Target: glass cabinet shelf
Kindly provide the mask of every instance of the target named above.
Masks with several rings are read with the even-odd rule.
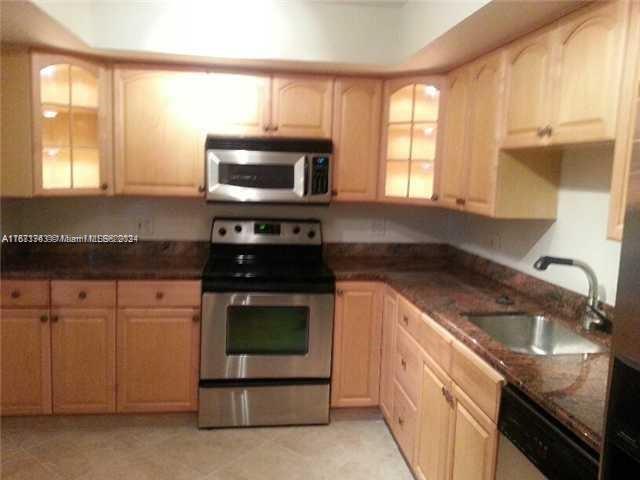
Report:
[[[100,113],[99,69],[72,64],[74,60],[69,57],[54,57],[48,62],[49,56],[43,55],[42,60],[44,64],[39,70],[39,116],[41,149],[40,158],[42,175],[40,189],[45,190],[101,189]],[[57,58],[64,61],[54,63]]]
[[[438,123],[440,107],[440,88],[430,83],[416,82],[399,86],[388,95],[386,126],[386,147],[384,163],[385,180],[384,189],[384,196],[412,199],[430,199],[434,193],[435,185],[435,168],[437,152]]]

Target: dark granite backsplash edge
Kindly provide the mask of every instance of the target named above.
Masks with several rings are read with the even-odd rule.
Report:
[[[450,246],[452,263],[457,267],[473,271],[509,287],[534,300],[547,308],[558,311],[565,316],[576,319],[581,317],[587,305],[587,297],[551,283],[545,281],[515,269],[458,248]],[[613,321],[614,307],[607,304],[601,304],[608,317]]]
[[[579,318],[586,305],[586,297],[494,261],[444,243],[356,243],[326,242],[323,247],[324,254],[330,263],[339,264],[341,259],[348,263],[355,258],[364,259],[371,268],[417,271],[428,269],[462,268],[486,276],[535,300],[546,308],[556,310],[570,318]],[[27,244],[5,243],[1,246],[2,267],[16,263],[27,264],[32,260],[39,263],[48,256],[63,257],[73,255],[76,261],[85,258],[89,261],[136,257],[153,259],[182,257],[207,259],[209,245],[208,241],[144,241],[133,243],[81,243],[73,244],[31,243]],[[613,307],[604,304],[605,311],[613,317]]]

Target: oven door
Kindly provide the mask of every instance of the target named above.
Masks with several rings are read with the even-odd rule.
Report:
[[[306,155],[302,153],[272,152],[240,150],[207,150],[207,189],[206,200],[211,201],[240,202],[307,202],[305,185],[306,179]]]
[[[334,296],[330,294],[256,293],[204,293],[202,303],[201,380],[228,379],[330,378],[333,328]]]

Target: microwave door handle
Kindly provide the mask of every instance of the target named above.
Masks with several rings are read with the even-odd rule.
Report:
[[[304,158],[304,195],[306,198],[309,194],[309,187],[311,180],[309,158],[310,157],[306,156]]]

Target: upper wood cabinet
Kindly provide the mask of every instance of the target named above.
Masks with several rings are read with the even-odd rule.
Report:
[[[275,134],[287,137],[302,137],[331,138],[332,105],[333,99],[333,79],[329,78],[305,76],[275,76],[272,80],[272,121],[270,127]]]
[[[390,80],[385,83],[383,109],[383,122],[378,193],[378,199],[389,202],[430,204],[437,197],[437,171],[439,167],[440,137],[439,121],[441,116],[441,106],[445,94],[442,90],[444,82],[442,77],[415,77]]]
[[[447,109],[444,122],[444,129],[442,155],[442,161],[440,167],[440,191],[438,200],[443,206],[453,207],[460,205],[464,198],[465,194],[466,161],[465,157],[468,126],[469,99],[470,93],[470,73],[468,68],[463,68],[450,74],[447,79],[448,94],[447,99]]]
[[[553,25],[526,37],[507,47],[508,56],[506,79],[506,114],[503,147],[508,148],[570,144],[614,140],[615,134],[625,37],[627,29],[629,2],[618,0],[607,2],[596,2],[561,19]]]
[[[504,70],[504,58],[502,52],[482,58],[470,66],[470,109],[466,155],[464,208],[469,212],[487,215],[491,215],[495,213],[496,190],[498,175],[499,134],[502,85]]]
[[[508,56],[503,50],[488,55],[452,73],[449,77],[447,112],[445,119],[443,147],[440,178],[440,196],[438,203],[447,207],[497,218],[555,218],[557,209],[557,197],[560,169],[560,152],[537,149],[514,151],[501,151],[499,147],[500,128],[502,121],[505,60]]]
[[[270,121],[270,77],[266,76],[225,73],[210,73],[206,79],[206,91],[202,99],[205,103],[204,126],[207,133],[226,135],[243,135],[252,136],[263,135],[267,132]]]
[[[628,10],[630,1],[614,1],[612,2],[596,2],[596,5],[578,11],[560,20],[557,30],[557,59],[558,79],[554,86],[554,94],[552,100],[552,143],[561,144],[608,140],[614,140],[620,89],[620,83]]]
[[[102,64],[64,55],[33,53],[32,58],[32,94],[34,195],[103,195],[113,192],[112,180],[111,83],[107,68]]]
[[[114,72],[115,88],[116,193],[136,195],[185,196],[201,196],[204,189],[204,156],[206,97],[206,74],[173,70],[132,69],[119,66]]]
[[[622,240],[632,154],[634,147],[638,150],[640,143],[640,82],[640,50],[638,46],[640,42],[640,2],[633,2],[630,18],[629,32],[625,57],[622,84],[620,98],[620,108],[618,114],[618,124],[614,154],[614,160],[612,177],[608,229],[608,237],[615,240]]]
[[[33,196],[33,173],[31,100],[32,94],[30,88],[31,66],[30,55],[27,48],[13,48],[3,44],[0,53],[1,60],[0,79],[0,106],[2,122],[0,145],[0,193],[1,197],[26,198]]]
[[[333,184],[335,201],[375,201],[377,181],[381,109],[382,103],[382,82],[378,80],[341,78],[336,80],[334,100],[333,141],[334,146],[333,167]]]
[[[506,110],[504,126],[504,135],[502,146],[506,148],[528,146],[543,145],[549,143],[549,136],[541,134],[544,128],[550,124],[551,107],[553,31],[549,28],[507,46],[505,104]]]
[[[381,316],[379,284],[367,282],[339,282],[335,285],[337,290],[335,309],[331,402],[332,407],[358,407],[378,405],[380,380],[380,362]]]
[[[51,344],[48,308],[32,308],[28,309],[10,308],[0,308],[1,338],[1,359],[0,368],[1,392],[0,413],[7,415],[50,414],[52,410],[51,397]]]

